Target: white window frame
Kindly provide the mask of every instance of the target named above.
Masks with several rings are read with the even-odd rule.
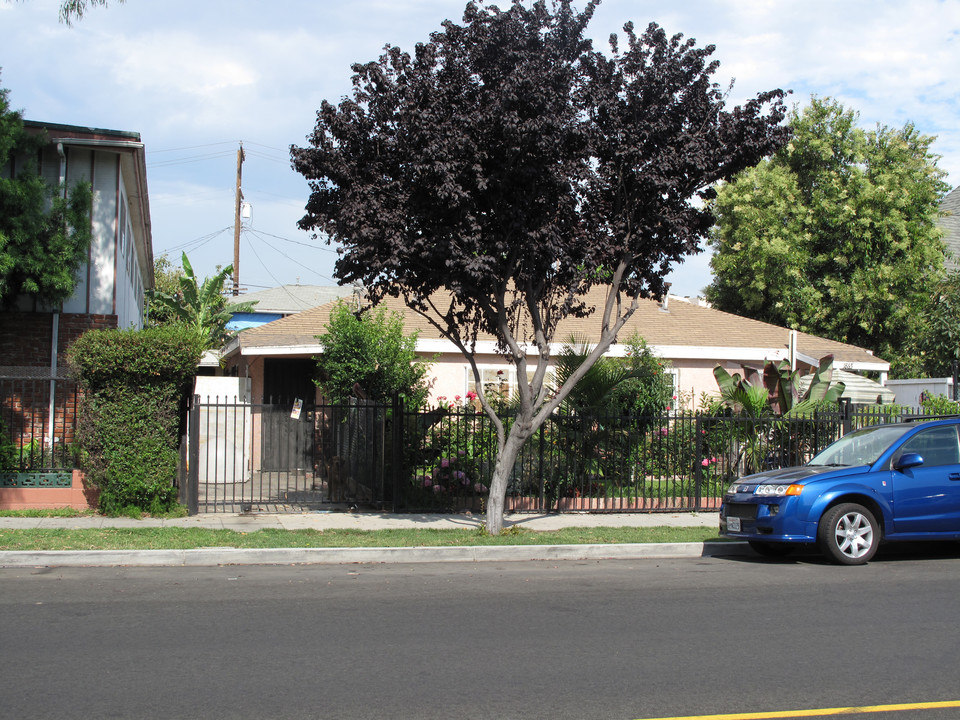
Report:
[[[517,391],[517,374],[516,369],[513,365],[479,364],[478,369],[481,376],[481,381],[485,386],[497,383],[496,377],[500,378],[500,386],[505,392],[504,399],[510,400]],[[469,365],[464,365],[464,396],[471,391],[475,391],[475,381],[472,369]],[[551,366],[546,372],[545,383],[552,384],[555,378],[554,370]],[[532,379],[535,369],[529,369],[527,377]],[[490,376],[489,381],[484,377],[488,372]],[[497,372],[501,372],[503,374],[497,377]]]

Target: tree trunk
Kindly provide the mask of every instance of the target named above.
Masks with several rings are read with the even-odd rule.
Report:
[[[518,416],[512,425],[503,447],[499,449],[490,488],[487,506],[486,529],[490,535],[499,535],[503,528],[505,498],[508,482],[517,458],[524,444],[534,432],[529,418]]]

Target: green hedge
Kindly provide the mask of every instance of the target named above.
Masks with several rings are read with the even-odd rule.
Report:
[[[176,480],[181,406],[187,382],[195,372],[203,349],[194,336],[175,325],[135,331],[93,330],[80,337],[69,350],[69,362],[83,390],[83,396],[77,433],[82,452],[82,467],[88,478],[100,491],[100,511],[112,515],[146,512],[155,514],[169,512],[177,503]]]

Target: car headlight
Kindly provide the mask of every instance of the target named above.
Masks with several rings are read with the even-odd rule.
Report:
[[[774,497],[793,496],[800,495],[803,489],[804,485],[792,484],[788,485],[782,484],[760,484],[755,490],[755,496]]]
[[[734,495],[739,492],[743,492],[742,486],[738,483],[734,483],[729,486],[726,491],[726,495]]]

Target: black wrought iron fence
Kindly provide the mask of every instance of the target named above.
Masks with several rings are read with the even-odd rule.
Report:
[[[715,417],[691,413],[644,416],[563,415],[555,413],[525,445],[512,470],[507,492],[506,509],[538,511],[586,511],[697,510],[717,507],[727,485],[738,475],[806,462],[843,433],[842,416],[838,413],[822,413],[810,418],[765,418]],[[497,445],[492,423],[484,414],[460,410],[437,416],[415,437],[405,436],[406,463],[397,497],[403,509],[450,510],[481,509],[491,480]]]
[[[77,388],[75,382],[62,378],[36,377],[0,377],[0,473],[15,474],[72,470],[76,465],[75,435],[78,410]]]
[[[468,406],[419,412],[406,411],[400,406],[357,402],[347,406],[304,407],[293,415],[289,406],[195,403],[191,425],[208,437],[195,443],[206,452],[191,462],[206,479],[199,484],[198,495],[208,510],[319,508],[347,504],[410,512],[484,510],[497,456],[496,429],[488,416]],[[554,413],[527,443],[510,471],[505,508],[515,511],[589,511],[602,512],[704,510],[717,508],[726,486],[739,475],[804,463],[844,433],[863,425],[917,418],[914,412],[843,407],[801,418],[747,418],[672,412],[661,416],[588,416]],[[507,430],[513,420],[509,413],[502,418]],[[232,437],[232,451],[225,443]]]
[[[297,406],[219,399],[201,404],[196,397],[191,408],[189,453],[185,452],[180,497],[195,511],[241,511],[249,509],[315,509],[340,505],[372,506],[397,511],[444,511],[483,510],[492,477],[498,444],[492,420],[471,406],[414,412],[400,406],[358,402],[342,406]],[[718,417],[689,413],[672,413],[657,417],[552,415],[526,444],[510,472],[506,508],[515,511],[622,511],[699,510],[716,508],[727,485],[738,475],[802,463],[847,431],[872,424],[923,419],[923,410],[885,406],[842,407],[803,418],[762,418]],[[69,470],[77,466],[76,427],[79,408],[76,384],[65,378],[0,376],[0,476]],[[508,430],[513,418],[502,418]]]

